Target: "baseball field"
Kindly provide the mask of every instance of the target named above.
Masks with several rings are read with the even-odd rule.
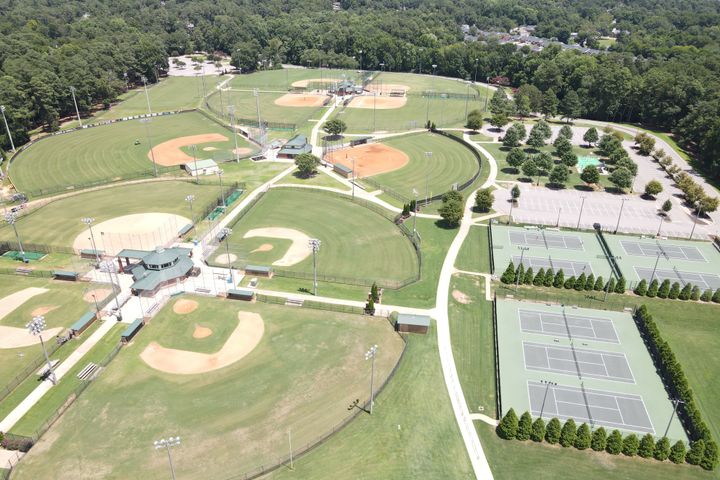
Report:
[[[362,359],[369,345],[378,344],[374,375],[378,384],[386,378],[398,359],[404,344],[385,319],[300,309],[285,307],[185,296],[168,305],[134,339],[22,461],[14,477],[19,479],[42,478],[160,478],[168,473],[166,452],[153,449],[153,441],[171,435],[180,435],[183,444],[173,452],[176,470],[189,478],[221,478],[241,474],[263,464],[269,464],[287,452],[290,429],[294,447],[307,444],[353,413],[349,405],[357,399],[363,404],[369,396],[369,364]],[[245,350],[224,367],[191,374],[172,371],[172,361],[158,367],[152,356],[160,347],[170,352],[194,353],[225,352],[235,331],[244,328],[246,335],[238,341]]]
[[[215,155],[231,156],[234,149],[234,140],[231,132],[199,113],[186,113],[154,117],[147,124],[139,120],[120,122],[47,138],[31,146],[14,160],[10,169],[10,177],[18,191],[23,191],[35,196],[42,195],[43,191],[54,192],[81,187],[83,184],[109,182],[140,175],[152,176],[153,162],[146,127],[149,129],[155,160],[161,172],[177,169],[177,173],[181,173],[179,164],[191,160],[190,144],[197,144],[198,158],[211,158]],[[256,149],[238,135],[238,147],[243,149],[243,156],[247,156]]]
[[[288,90],[294,87],[299,88],[309,88],[315,86],[320,86],[325,83],[331,81],[340,81],[344,78],[352,80],[356,83],[360,83],[360,76],[357,70],[328,69],[326,68],[321,69],[287,68],[288,69],[268,70],[255,72],[251,74],[235,76],[228,86],[231,88],[244,89],[248,89],[256,88],[268,90]]]
[[[271,265],[277,268],[311,274],[313,270],[312,253],[308,244],[309,238],[317,238],[322,242],[318,258],[318,273],[327,276],[360,278],[380,281],[384,280],[397,281],[416,275],[420,267],[412,244],[390,220],[366,208],[333,194],[306,190],[278,188],[270,190],[234,227],[229,242],[230,262],[241,267],[246,264],[261,265]],[[212,263],[227,265],[228,261],[223,245],[216,257],[209,259]]]

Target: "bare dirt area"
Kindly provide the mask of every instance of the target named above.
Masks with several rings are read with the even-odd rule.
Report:
[[[326,95],[310,94],[296,94],[288,93],[276,99],[274,103],[279,106],[292,107],[318,107],[323,105],[328,98]]]
[[[98,288],[85,292],[83,296],[83,300],[89,303],[93,303],[96,301],[100,302],[106,298],[113,293],[111,289],[103,288]]]
[[[173,306],[173,312],[177,314],[186,314],[190,313],[194,311],[198,308],[198,304],[195,300],[182,299],[178,299]]]
[[[35,296],[40,295],[49,291],[48,289],[35,287],[30,287],[13,293],[4,297],[0,301],[0,320],[22,305],[31,298]]]
[[[124,248],[130,249],[151,250],[158,246],[166,245],[176,240],[180,229],[191,222],[185,217],[169,213],[150,212],[139,214],[135,214],[118,217],[98,223],[93,226],[97,243],[97,248],[104,251],[106,255],[114,255]],[[91,237],[84,231],[76,237],[73,243],[73,248],[77,251],[93,248]]]
[[[0,325],[0,349],[8,349],[26,347],[40,343],[39,337],[30,334],[27,329],[23,328],[4,326]],[[32,298],[48,291],[44,288],[30,287],[6,296],[0,300],[0,320]],[[46,338],[51,338],[59,334],[64,329],[59,327],[45,330],[42,335]],[[43,311],[43,314],[59,307],[55,306],[49,307],[38,307],[35,311]],[[37,315],[34,311],[32,315]]]
[[[294,229],[277,227],[270,227],[266,228],[259,228],[248,231],[244,236],[244,238],[264,237],[271,238],[287,239],[293,242],[283,257],[272,263],[276,266],[291,266],[301,262],[313,253],[309,245],[310,237],[304,233]]]
[[[186,164],[190,162],[194,159],[179,148],[195,144],[215,142],[223,142],[229,139],[225,136],[220,134],[210,133],[176,138],[159,144],[153,148],[148,153],[148,159],[152,162],[154,153],[155,162],[159,165],[164,166],[172,166]],[[206,147],[210,149],[215,147]]]
[[[226,342],[218,352],[212,354],[208,354],[162,347],[158,342],[151,342],[140,355],[143,361],[151,367],[157,370],[172,374],[187,375],[204,373],[222,368],[237,362],[254,350],[261,340],[264,333],[264,322],[259,314],[240,311],[238,315],[238,325],[228,338]]]
[[[325,78],[321,79],[317,78],[316,79],[312,79],[300,80],[296,81],[291,84],[294,87],[299,87],[303,88],[308,87],[309,83],[317,84],[315,83],[331,84],[337,82],[341,82],[343,79],[333,78]]]
[[[402,151],[380,143],[367,144],[345,149],[334,151],[327,155],[325,159],[332,163],[339,163],[349,168],[353,167],[352,159],[355,159],[356,176],[361,178],[385,173],[399,169],[405,166],[409,161],[408,155]]]
[[[395,109],[403,107],[407,102],[407,97],[396,97],[382,96],[365,95],[361,96],[357,96],[352,99],[348,106],[349,108],[372,109]]]
[[[240,147],[238,148],[233,149],[233,153],[239,155],[247,155],[253,152],[252,148]]]
[[[221,265],[228,265],[237,260],[237,256],[234,254],[221,254],[216,257],[215,262]]]
[[[261,252],[265,252],[270,251],[274,248],[272,244],[267,244],[267,243],[261,245],[257,248],[251,251],[250,253]]]
[[[458,290],[453,290],[452,293],[453,298],[458,302],[462,304],[467,304],[472,303],[472,301],[468,295]]]
[[[43,306],[36,308],[32,310],[31,314],[33,317],[38,316],[42,316],[60,307],[58,306],[60,305],[53,305],[51,306]]]
[[[397,92],[401,91],[405,94],[410,90],[409,86],[401,84],[372,83],[366,86],[365,90],[378,93],[382,95],[387,95],[393,92]]]
[[[195,327],[193,334],[193,338],[197,339],[201,339],[206,338],[212,335],[213,331],[209,328],[201,326],[196,324]]]

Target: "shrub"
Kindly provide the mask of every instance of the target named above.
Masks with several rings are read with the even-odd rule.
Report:
[[[618,430],[613,430],[613,431],[608,438],[606,444],[606,451],[610,454],[614,455],[618,455],[622,451],[623,441],[622,436]]]
[[[479,212],[488,212],[491,210],[494,200],[494,196],[491,189],[481,189],[477,191],[475,198],[475,206]]]
[[[720,288],[718,288],[714,293],[712,297],[712,302],[716,303],[720,303]]]
[[[561,426],[560,421],[556,418],[552,418],[548,423],[546,428],[545,439],[548,443],[553,444],[557,444],[560,438],[561,432]]]
[[[691,300],[695,301],[699,300],[701,293],[701,292],[700,288],[696,285],[694,287],[693,285],[692,291],[690,297]]]
[[[551,267],[546,271],[545,276],[545,278],[543,284],[543,285],[547,287],[551,287],[553,284],[553,280],[554,282],[555,275],[552,268]]]
[[[14,437],[10,438],[3,436],[0,446],[7,450],[11,450],[23,452],[28,452],[34,443],[32,439],[27,437]]]
[[[565,280],[564,284],[564,288],[567,289],[573,289],[575,285],[576,281],[576,280],[575,276],[572,276]]]
[[[587,278],[584,272],[577,278],[577,279],[574,284],[574,289],[578,291],[583,290],[584,290],[586,282],[587,282]]]
[[[591,442],[591,448],[595,451],[604,451],[606,447],[607,443],[607,435],[605,430],[602,426],[593,432]]]
[[[534,276],[532,267],[529,267],[526,271],[522,280],[522,283],[528,285],[532,285]]]
[[[639,440],[635,434],[631,434],[623,439],[622,453],[627,456],[635,456],[638,452],[639,444]]]
[[[602,276],[598,276],[595,282],[594,289],[594,290],[599,291],[603,290],[604,284],[604,280]]]
[[[644,296],[647,292],[647,283],[645,279],[642,279],[638,284],[634,290],[634,293],[640,296]]]
[[[625,277],[620,277],[618,280],[614,290],[616,292],[614,293],[619,293],[621,294],[625,292],[626,288],[626,282],[624,278]]]
[[[544,420],[542,418],[538,418],[533,422],[530,435],[530,439],[535,442],[542,442],[545,436],[546,429]]]
[[[516,437],[518,430],[518,419],[512,407],[505,415],[500,422],[496,430],[498,435],[499,436],[504,439],[512,439]]]
[[[703,457],[705,449],[705,445],[704,440],[700,439],[691,443],[690,450],[686,454],[685,458],[687,463],[694,465],[699,465]]]
[[[658,290],[657,296],[664,299],[668,297],[670,290],[670,282],[668,279],[664,279]]]
[[[560,269],[555,275],[553,283],[554,288],[561,288],[564,284],[564,273],[562,269]],[[719,295],[718,293],[719,297],[720,299],[720,293]]]
[[[653,298],[657,296],[658,292],[659,284],[657,279],[654,279],[650,284],[646,294],[648,297]]]
[[[529,412],[526,411],[521,417],[518,423],[517,433],[515,437],[517,440],[524,441],[529,439],[531,431],[532,425],[532,418]]]
[[[680,286],[678,282],[673,282],[669,293],[668,294],[668,298],[671,299],[676,299],[679,297],[680,291]]]
[[[710,471],[715,469],[718,463],[718,448],[716,442],[712,440],[706,442],[703,458],[700,463],[703,469]]]
[[[655,443],[654,439],[652,435],[648,433],[641,439],[637,453],[640,457],[645,458],[649,458],[653,456],[655,447]]]
[[[585,422],[577,430],[574,444],[575,448],[580,450],[584,450],[590,447],[591,443],[591,432],[589,427]]]
[[[541,286],[544,284],[545,280],[545,273],[544,268],[541,267],[540,269],[535,276],[535,277],[532,282],[534,286]]]
[[[713,293],[711,289],[706,289],[702,294],[700,297],[700,300],[704,302],[710,302],[712,298],[713,294]]]
[[[573,445],[575,441],[577,433],[577,427],[575,421],[571,418],[565,422],[562,428],[560,436],[560,445],[564,447],[569,447]]]
[[[685,461],[686,449],[685,445],[683,441],[679,440],[672,447],[670,451],[669,458],[672,462],[676,464],[680,464]]]
[[[679,293],[678,297],[677,298],[681,300],[689,300],[692,292],[693,291],[692,286],[692,285],[688,283],[682,289]]]
[[[593,290],[595,282],[595,278],[593,273],[590,273],[587,278],[584,289],[587,291],[589,291]]]
[[[504,272],[501,277],[501,282],[505,284],[511,284],[515,282],[515,267],[513,261],[510,261],[509,265]]]
[[[667,460],[671,452],[670,443],[667,437],[663,437],[659,439],[655,445],[653,456],[656,460],[662,461]]]

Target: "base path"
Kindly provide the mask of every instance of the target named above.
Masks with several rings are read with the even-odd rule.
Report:
[[[228,338],[226,342],[218,352],[211,354],[207,354],[191,351],[166,348],[155,342],[150,343],[139,356],[151,367],[157,370],[172,374],[197,374],[204,373],[222,368],[237,362],[255,349],[264,334],[264,322],[259,314],[247,312],[238,312],[239,324]]]
[[[244,234],[244,238],[264,237],[269,238],[287,239],[293,242],[283,257],[272,263],[276,266],[291,266],[301,262],[311,255],[312,251],[309,245],[310,237],[304,233],[295,229],[276,227],[270,227],[266,228],[259,228],[251,230]]]

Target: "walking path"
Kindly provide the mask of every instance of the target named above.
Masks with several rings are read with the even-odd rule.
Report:
[[[485,278],[485,296],[487,301],[493,301],[492,295],[491,288],[492,275],[488,273],[474,272],[455,269],[455,273],[470,275],[475,276],[480,276]]]
[[[469,417],[473,420],[478,420],[482,421],[487,424],[494,426],[497,426],[499,423],[499,421],[488,416],[480,413],[471,413]]]

